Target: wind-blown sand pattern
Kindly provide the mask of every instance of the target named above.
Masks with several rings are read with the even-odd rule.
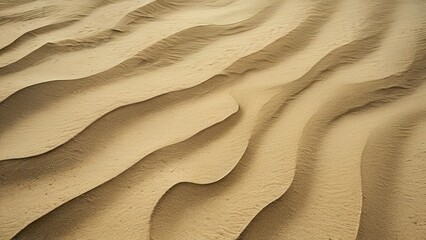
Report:
[[[86,1],[46,0],[0,1],[0,126],[0,239],[354,239],[425,239],[426,233],[426,46],[426,2],[419,0],[305,0],[90,0]]]

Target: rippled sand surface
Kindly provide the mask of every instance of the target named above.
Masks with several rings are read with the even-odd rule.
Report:
[[[0,239],[151,239],[155,240],[252,239],[426,239],[426,50],[426,2],[421,0],[59,0],[0,0]]]

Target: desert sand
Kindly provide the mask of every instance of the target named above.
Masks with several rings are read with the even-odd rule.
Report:
[[[75,0],[0,0],[0,239],[127,239],[178,240],[229,239],[257,240],[306,239],[426,239],[426,39],[426,2],[422,0]]]

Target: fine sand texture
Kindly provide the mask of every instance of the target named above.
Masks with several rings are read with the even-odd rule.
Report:
[[[426,74],[426,1],[421,0],[42,0],[0,0],[0,239],[63,239],[222,240],[349,239],[426,240]]]

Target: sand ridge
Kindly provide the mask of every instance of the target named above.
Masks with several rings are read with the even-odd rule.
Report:
[[[368,1],[364,0],[252,0],[113,0],[61,1],[44,0],[40,1],[0,1],[0,31],[8,33],[0,41],[0,239],[360,239],[422,239],[426,234],[425,124],[426,34],[426,4],[419,0]]]

